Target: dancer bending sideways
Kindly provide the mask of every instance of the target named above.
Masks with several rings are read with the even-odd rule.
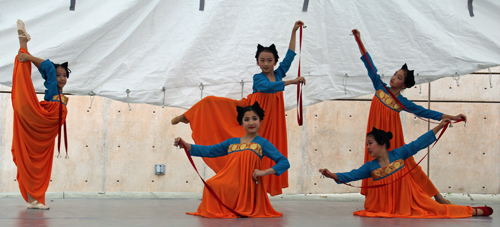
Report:
[[[369,54],[364,47],[361,41],[358,46],[362,56],[361,59],[364,63],[368,71],[368,75],[371,79],[376,92],[372,100],[370,110],[367,127],[367,134],[374,127],[383,130],[392,132],[394,137],[391,149],[399,148],[405,144],[401,121],[400,117],[400,113],[403,109],[387,92],[384,86],[385,83],[381,80],[376,68]],[[396,71],[391,78],[389,89],[400,102],[412,113],[420,117],[436,120],[447,118],[454,120],[458,120],[462,118],[467,119],[465,115],[461,114],[453,116],[424,108],[408,100],[400,94],[404,89],[412,87],[415,83],[413,70],[408,70],[407,66],[405,63],[402,68]],[[446,200],[439,192],[427,176],[418,165],[411,174],[418,186],[422,188],[425,193],[430,197],[434,196],[436,201],[443,204],[450,204],[450,201]],[[417,165],[413,157],[409,157],[404,163],[411,168]],[[369,154],[367,145],[365,148],[365,163],[374,159]],[[372,185],[372,179],[365,179],[362,184],[364,186]],[[371,191],[363,188],[361,194],[366,195]],[[360,36],[359,30],[354,29],[353,34]]]
[[[305,83],[305,78],[301,77],[292,80],[282,81],[290,67],[295,55],[296,37],[296,32],[301,25],[305,24],[301,21],[296,21],[293,27],[288,52],[278,68],[274,70],[279,58],[278,53],[274,44],[269,47],[264,47],[258,44],[256,55],[257,64],[263,72],[254,75],[253,80],[253,93],[249,95],[241,100],[235,100],[221,97],[209,96],[203,99],[197,103],[186,112],[172,119],[172,125],[181,122],[190,124],[192,131],[192,137],[196,144],[205,145],[211,145],[219,143],[230,138],[243,136],[246,132],[235,122],[226,119],[233,119],[237,116],[233,110],[238,106],[248,106],[258,101],[267,114],[266,121],[262,123],[259,133],[262,137],[268,140],[287,158],[287,133],[283,93],[285,86],[293,84]],[[288,173],[286,172],[280,176],[272,175],[264,177],[262,181],[267,183],[267,192],[274,196],[282,193],[282,188],[288,187]],[[220,157],[218,158],[204,159],[207,165],[217,173],[226,165],[227,157]],[[265,156],[262,162],[263,168],[269,168],[275,164]]]
[[[408,176],[404,176],[411,168],[406,164],[405,160],[411,157],[421,150],[427,147],[436,140],[435,134],[439,132],[450,120],[446,118],[442,120],[440,124],[411,143],[393,150],[389,150],[392,133],[381,130],[375,128],[367,134],[366,143],[370,156],[375,159],[366,163],[358,169],[342,173],[333,173],[326,169],[319,169],[319,172],[331,177],[339,184],[369,178],[373,178],[373,185],[377,185],[390,184],[376,188],[369,188],[364,205],[365,210],[355,211],[354,215],[370,217],[426,218],[461,218],[473,216],[489,216],[494,212],[490,206],[478,207],[462,206],[450,204],[441,204],[435,201],[430,197],[420,188],[412,177]]]
[[[55,139],[60,131],[61,125],[65,122],[67,113],[66,105],[69,99],[62,94],[62,92],[70,72],[66,63],[54,65],[51,61],[38,58],[29,54],[27,44],[30,38],[22,21],[18,19],[17,23],[20,45],[20,49],[14,65],[12,93],[12,103],[14,111],[14,122],[12,152],[14,162],[17,167],[17,179],[21,193],[27,204],[27,209],[50,209],[45,204],[45,194],[50,181],[54,151]],[[44,84],[46,88],[44,100],[39,103],[31,79],[31,62],[35,65],[45,80]]]
[[[238,213],[247,217],[279,217],[283,214],[275,211],[271,205],[266,192],[266,182],[262,182],[262,177],[269,175],[282,175],[290,166],[287,158],[280,153],[269,141],[259,136],[258,132],[264,117],[264,110],[260,107],[257,101],[251,106],[241,107],[237,107],[237,116],[236,118],[238,123],[243,126],[246,134],[240,138],[232,138],[216,145],[208,146],[189,144],[185,143],[183,139],[177,137],[174,142],[174,146],[181,146],[184,144],[192,156],[206,157],[210,158],[224,156],[228,158],[224,167],[214,176],[207,181],[207,183],[224,204]],[[230,211],[219,202],[205,186],[203,193],[202,201],[197,211],[189,214],[212,218],[236,218],[237,216]],[[262,160],[265,156],[277,163],[270,168],[264,167]]]

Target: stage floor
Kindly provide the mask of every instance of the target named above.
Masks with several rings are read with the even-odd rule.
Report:
[[[209,219],[184,214],[196,210],[200,202],[201,194],[197,193],[153,193],[149,192],[127,193],[69,193],[47,193],[47,204],[52,208],[48,211],[36,210],[27,210],[25,202],[18,194],[8,193],[0,193],[0,227],[28,226],[49,227],[69,226],[73,227],[86,226],[121,226],[225,226],[335,226],[417,226],[421,227],[430,226],[452,226],[456,227],[469,226],[500,226],[500,198],[496,195],[478,195],[446,194],[447,198],[456,204],[477,206],[486,204],[494,208],[495,213],[489,217],[475,217],[460,219],[412,219],[390,218],[368,218],[351,215],[353,211],[363,209],[364,198],[358,194],[299,195],[287,195],[272,197],[271,202],[276,211],[283,212],[283,218]]]

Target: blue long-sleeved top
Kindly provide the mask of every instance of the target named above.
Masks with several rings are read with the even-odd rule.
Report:
[[[389,158],[389,162],[392,164],[400,160],[405,160],[410,157],[414,155],[419,151],[427,147],[433,143],[436,139],[435,134],[432,129],[430,131],[424,134],[414,141],[401,147],[388,152]],[[337,173],[337,176],[339,180],[345,183],[349,182],[368,178],[372,176],[372,172],[376,170],[381,168],[381,167],[377,159],[371,161],[366,163],[362,166],[349,172]],[[379,180],[391,175],[396,172],[404,166],[404,164],[398,165],[398,168],[394,170],[389,174],[374,180]],[[342,182],[335,181],[340,184]]]
[[[264,93],[275,93],[280,91],[284,91],[284,82],[282,78],[286,77],[286,73],[289,69],[294,58],[296,53],[289,49],[288,50],[285,57],[278,68],[274,72],[275,82],[271,82],[265,74],[261,73],[254,75],[253,80],[253,93],[261,92]]]
[[[279,152],[274,146],[274,145],[267,140],[257,135],[251,142],[259,144],[262,151],[261,155],[257,150],[250,148],[253,146],[249,146],[241,150],[231,151],[234,152],[238,152],[244,150],[251,150],[255,152],[260,158],[261,160],[263,156],[268,157],[276,163],[272,168],[276,171],[276,175],[280,175],[286,171],[290,166],[288,159]],[[190,153],[192,156],[205,157],[218,157],[228,155],[228,150],[230,146],[236,144],[240,144],[240,138],[231,138],[221,143],[209,146],[199,145],[192,144]]]
[[[39,71],[43,79],[45,79],[44,85],[46,89],[45,92],[44,100],[49,102],[52,101],[59,102],[59,99],[55,100],[54,97],[55,96],[59,95],[59,92],[57,84],[57,75],[56,70],[53,63],[48,59],[47,59],[40,64],[40,68],[38,68]],[[66,105],[67,104],[63,102],[63,104],[65,104]]]
[[[432,110],[427,109],[408,100],[400,94],[396,97],[410,112],[420,117],[432,119],[436,120],[440,120],[443,114],[439,112]],[[366,55],[373,66],[371,66],[364,55],[360,58],[364,63],[367,70],[368,70],[368,74],[371,80],[376,91],[380,90],[384,92],[385,94],[389,95],[385,89],[383,85],[388,85],[382,81],[380,77],[377,73],[377,69],[374,64],[372,58],[367,51]],[[386,105],[388,107],[394,110],[394,108]],[[384,104],[386,103],[381,100]],[[397,110],[394,111],[400,112]]]

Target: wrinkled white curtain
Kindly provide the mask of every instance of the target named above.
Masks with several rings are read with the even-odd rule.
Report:
[[[0,0],[0,83],[11,87],[14,57],[18,50],[16,19],[23,19],[32,38],[28,44],[31,54],[57,62],[68,61],[72,71],[65,92],[86,96],[91,93],[119,101],[189,108],[203,96],[214,95],[237,99],[252,92],[252,76],[260,72],[254,57],[257,43],[266,46],[275,43],[282,59],[286,53],[294,21],[303,20],[308,27],[304,29],[301,67],[308,84],[304,88],[304,106],[327,100],[352,97],[374,92],[361,60],[357,45],[350,33],[353,28],[357,28],[380,73],[386,75],[385,80],[405,63],[415,70],[417,83],[427,82],[456,74],[463,75],[482,69],[500,65],[500,32],[498,25],[500,18],[500,2],[494,0],[472,1],[474,17],[470,16],[467,0],[402,0],[368,1],[364,0],[342,1],[309,1],[307,12],[303,12],[304,0],[273,1],[265,0],[215,0],[205,1],[204,11],[200,10],[200,0],[132,0],[110,1],[94,0],[76,1],[76,11],[69,11],[70,1],[57,0],[35,1]],[[296,89],[292,85],[285,90],[286,109],[295,107]],[[34,67],[33,79],[36,91],[44,91],[42,80]],[[297,76],[298,55],[288,73],[287,80]],[[299,48],[297,32],[297,53]],[[127,88],[130,92],[127,99]]]

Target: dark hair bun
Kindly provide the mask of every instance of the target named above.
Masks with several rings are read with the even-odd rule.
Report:
[[[393,138],[393,136],[392,132],[388,131],[390,132],[387,132],[387,137],[388,135],[389,140]]]
[[[400,68],[405,72],[406,76],[404,82],[404,83],[408,89],[415,85],[414,70],[409,70],[406,63]]]
[[[387,149],[391,148],[390,147],[390,141],[393,137],[393,135],[391,131],[386,132],[383,130],[378,129],[374,127],[373,127],[371,132],[368,133],[367,136],[373,136],[376,141],[379,145],[383,145],[385,144]]]

